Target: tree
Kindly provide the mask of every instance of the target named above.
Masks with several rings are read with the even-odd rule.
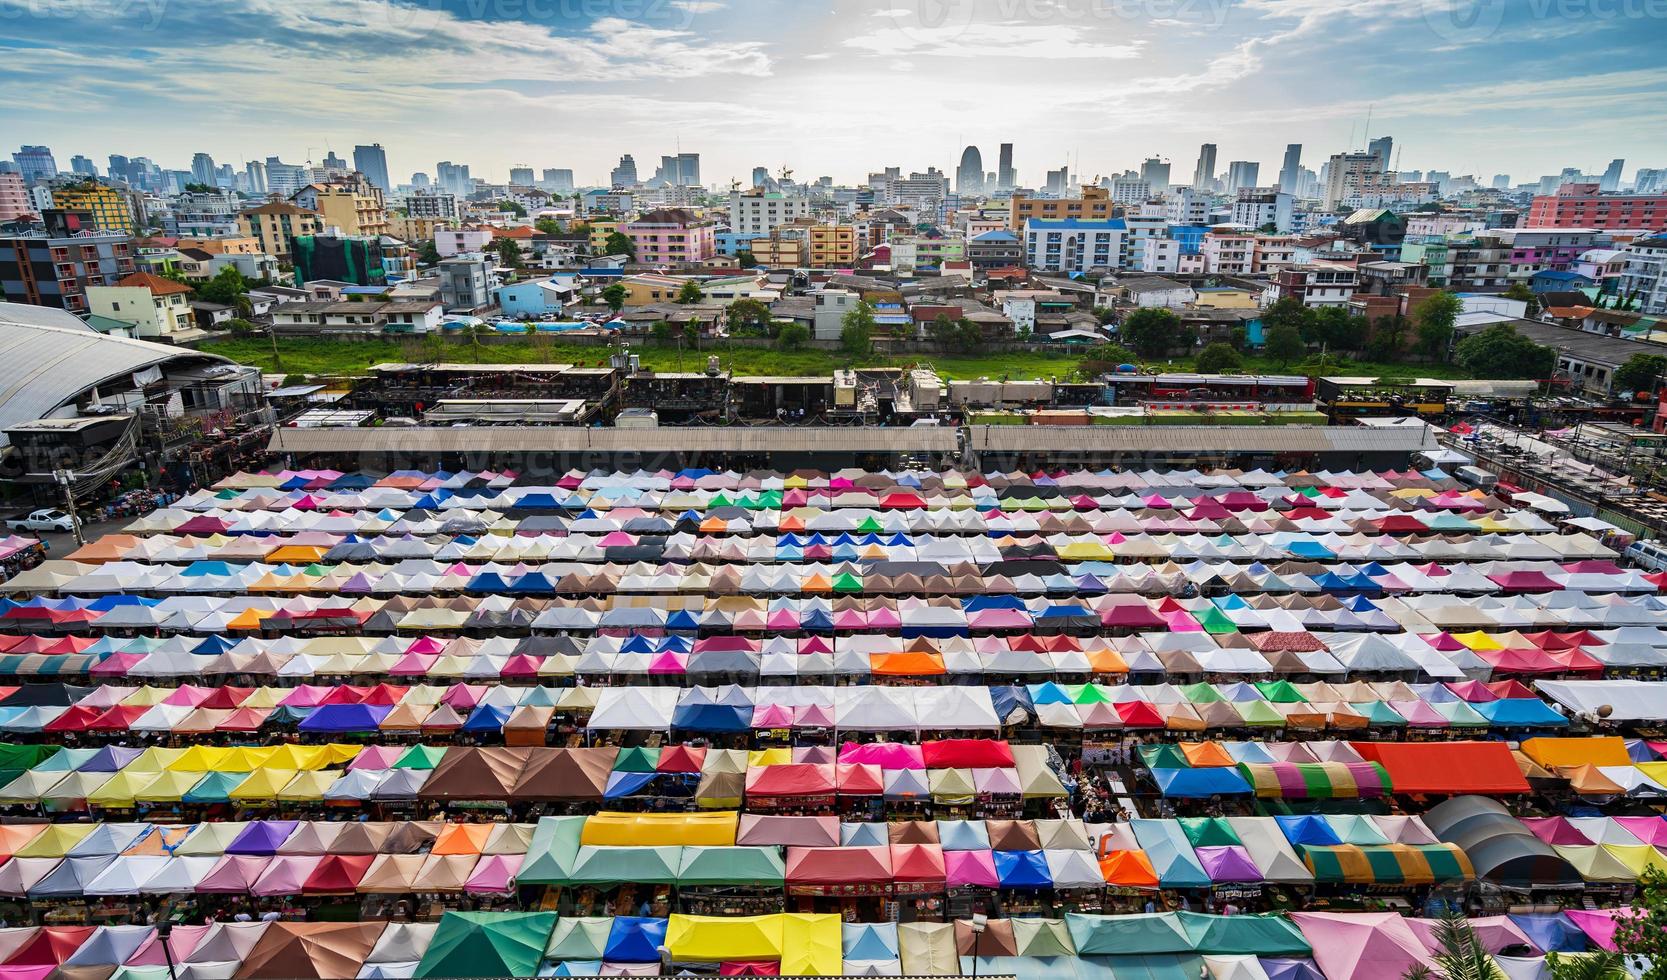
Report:
[[[519,245],[514,239],[505,237],[495,239],[493,247],[497,252],[502,263],[511,268],[524,268],[525,262]]]
[[[799,322],[789,322],[782,325],[777,336],[777,348],[784,351],[794,351],[803,348],[810,338],[810,329]]]
[[[631,239],[622,232],[616,231],[609,234],[605,240],[604,253],[610,255],[626,255],[630,260],[634,261],[636,257],[635,247]]]
[[[553,235],[560,233],[560,224],[556,219],[548,217],[542,217],[535,220],[534,225],[535,229],[542,234]]]
[[[1182,327],[1179,317],[1171,310],[1164,308],[1145,308],[1135,310],[1125,317],[1118,329],[1118,336],[1143,357],[1156,358],[1164,356],[1182,341]]]
[[[754,267],[758,265],[755,255],[749,250],[742,249],[736,252],[734,256],[741,267],[746,268]]]
[[[928,333],[932,340],[941,348],[947,351],[957,349],[960,341],[960,333],[953,319],[946,313],[939,313],[928,327]]]
[[[1433,360],[1444,359],[1454,334],[1457,318],[1462,311],[1462,302],[1450,292],[1442,291],[1433,294],[1418,304],[1413,311],[1413,318],[1416,325],[1417,346],[1421,354]]]
[[[1455,351],[1457,363],[1480,379],[1541,379],[1549,377],[1555,366],[1556,356],[1554,349],[1540,345],[1521,335],[1509,323],[1497,323],[1460,341]]]
[[[873,350],[872,337],[876,325],[874,309],[868,302],[862,301],[843,315],[840,339],[841,348],[849,357],[860,358],[870,356]]]
[[[463,335],[468,340],[471,351],[471,357],[477,364],[480,360],[481,345],[481,338],[487,335],[490,329],[484,322],[467,322],[463,328]]]
[[[689,280],[683,283],[676,298],[676,302],[683,305],[698,304],[704,300],[705,295],[697,281]]]
[[[1654,354],[1635,354],[1614,373],[1613,388],[1617,393],[1652,392],[1656,389],[1660,377],[1667,368],[1667,356]]]
[[[1077,372],[1085,378],[1095,378],[1102,374],[1115,372],[1119,366],[1135,363],[1138,359],[1135,353],[1120,345],[1108,343],[1097,346],[1089,351],[1078,363]]]
[[[527,217],[527,212],[524,207],[510,200],[500,200],[497,204],[497,209],[512,214],[517,217],[522,218]]]
[[[1630,964],[1639,968],[1637,975],[1643,980],[1667,980],[1667,875],[1652,865],[1639,877],[1638,890],[1632,899],[1630,916],[1617,916],[1614,943],[1617,950]]]
[[[1107,307],[1097,306],[1092,309],[1092,313],[1099,325],[1104,326],[1112,323],[1116,317],[1116,313],[1115,309]]]
[[[601,298],[616,315],[623,308],[629,292],[623,284],[616,282],[610,284],[601,291]]]
[[[1404,318],[1398,315],[1387,315],[1379,318],[1372,327],[1365,349],[1367,356],[1373,360],[1383,362],[1395,361],[1401,359],[1406,324]]]
[[[1265,333],[1282,326],[1288,326],[1296,330],[1304,343],[1315,342],[1316,312],[1304,304],[1301,300],[1291,297],[1285,297],[1272,304],[1261,314]]]
[[[244,337],[253,333],[257,327],[248,320],[241,318],[234,318],[229,320],[224,324],[224,328],[236,337]]]
[[[1288,325],[1281,325],[1267,332],[1265,336],[1264,349],[1266,354],[1277,362],[1282,369],[1303,357],[1307,349],[1300,333],[1295,327]]]
[[[1314,311],[1312,330],[1312,340],[1329,350],[1340,351],[1360,351],[1366,343],[1368,331],[1366,318],[1350,315],[1344,306],[1329,306]]]
[[[1213,342],[1202,349],[1196,359],[1196,369],[1199,373],[1218,374],[1228,370],[1235,370],[1242,367],[1242,359],[1237,351],[1230,345],[1224,342]]]
[[[430,266],[438,264],[441,260],[436,243],[431,240],[425,240],[418,245],[417,252],[417,259],[420,265]]]
[[[650,329],[650,335],[652,339],[661,344],[670,344],[675,338],[675,327],[668,321],[663,320],[654,323]]]
[[[770,327],[770,312],[768,306],[761,301],[748,298],[732,301],[727,310],[727,322],[730,335],[737,337],[764,337],[769,335]]]
[[[1436,946],[1432,956],[1440,976],[1446,980],[1496,980],[1499,974],[1491,955],[1462,914],[1454,912],[1444,917],[1438,925],[1435,936]],[[1407,978],[1434,976],[1428,968],[1420,965],[1407,972]]]
[[[1551,980],[1629,980],[1631,975],[1626,968],[1625,957],[1615,952],[1600,949],[1595,951],[1578,955],[1551,953],[1547,954],[1545,962],[1550,971]]]

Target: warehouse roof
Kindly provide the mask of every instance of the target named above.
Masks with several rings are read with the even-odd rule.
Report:
[[[953,428],[925,427],[813,427],[765,426],[631,428],[504,426],[408,427],[307,429],[285,428],[275,431],[270,450],[295,453],[422,452],[637,452],[644,453],[711,452],[761,453],[772,452],[955,452],[957,435]]]
[[[84,326],[77,328],[14,320],[0,308],[0,430],[22,423],[35,421],[77,398],[91,388],[153,366],[199,362],[230,364],[225,358],[149,342],[100,334]],[[0,434],[0,446],[7,441]]]
[[[1387,429],[1293,425],[1200,425],[1002,426],[972,426],[970,449],[981,452],[1083,452],[1096,453],[1141,452],[1149,453],[1230,452],[1241,453],[1408,452],[1435,447],[1435,438],[1427,428]]]

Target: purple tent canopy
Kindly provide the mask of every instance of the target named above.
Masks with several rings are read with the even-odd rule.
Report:
[[[255,821],[244,829],[226,849],[226,854],[259,855],[271,855],[276,853],[279,846],[298,828],[298,821],[292,820]]]
[[[1310,958],[1279,958],[1259,957],[1258,962],[1270,980],[1325,980],[1324,976]]]
[[[1214,882],[1261,882],[1264,875],[1251,859],[1247,850],[1239,845],[1203,846],[1194,849],[1204,869]]]

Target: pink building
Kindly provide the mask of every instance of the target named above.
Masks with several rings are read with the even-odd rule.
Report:
[[[1598,183],[1568,183],[1560,186],[1554,194],[1534,197],[1526,223],[1527,228],[1565,228],[1637,230],[1655,231],[1667,228],[1667,194],[1634,194],[1600,193]]]
[[[716,256],[715,226],[712,221],[700,218],[687,209],[673,208],[649,211],[623,226],[622,231],[633,243],[636,262],[653,265],[673,265],[681,263],[702,263]]]
[[[0,222],[10,221],[22,217],[33,216],[35,212],[21,174],[9,172],[0,173]]]

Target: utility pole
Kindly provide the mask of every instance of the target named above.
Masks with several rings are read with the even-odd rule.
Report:
[[[76,507],[73,485],[74,476],[73,471],[66,469],[58,469],[53,472],[54,479],[63,489],[66,508],[66,512],[71,519],[73,536],[78,547],[84,546],[85,542],[81,528],[81,524]]]

